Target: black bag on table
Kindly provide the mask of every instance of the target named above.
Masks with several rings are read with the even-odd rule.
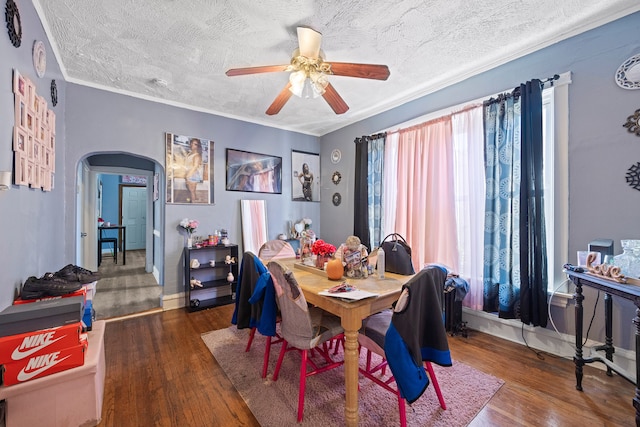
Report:
[[[392,233],[384,238],[380,245],[384,252],[385,258],[385,271],[388,272],[404,275],[411,275],[415,273],[411,257],[411,249],[404,238],[400,234]]]

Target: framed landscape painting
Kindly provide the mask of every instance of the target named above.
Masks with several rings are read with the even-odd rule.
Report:
[[[227,149],[226,154],[226,191],[233,191],[255,192],[281,194],[282,192],[282,158],[280,157],[231,149]]]

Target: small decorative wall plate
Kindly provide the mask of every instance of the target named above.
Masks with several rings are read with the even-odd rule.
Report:
[[[331,159],[332,163],[336,164],[340,162],[341,158],[341,151],[338,149],[334,149],[331,153]]]
[[[10,39],[13,46],[17,48],[21,45],[22,29],[19,11],[16,4],[15,4],[14,0],[7,0],[5,8],[5,17],[8,34]]]
[[[631,90],[640,89],[640,54],[636,54],[623,62],[616,72],[615,77],[616,83],[622,88]]]
[[[52,104],[54,107],[56,106],[58,102],[58,98],[57,87],[55,80],[52,80],[51,83],[51,90],[50,88],[51,94],[51,98]]]
[[[629,186],[639,191],[640,191],[640,162],[639,162],[629,168],[626,175],[626,180]]]
[[[341,203],[341,195],[338,193],[334,193],[332,197],[332,201],[334,205],[335,206],[339,206]]]
[[[33,61],[37,76],[41,78],[44,76],[46,69],[46,53],[43,41],[35,41],[33,47]]]
[[[638,136],[640,136],[640,109],[639,109],[635,111],[633,115],[631,115],[627,118],[627,122],[622,126],[627,128],[629,132],[634,133]]]
[[[332,182],[336,185],[338,185],[339,184],[341,180],[341,176],[340,172],[336,171],[335,171],[332,176]]]

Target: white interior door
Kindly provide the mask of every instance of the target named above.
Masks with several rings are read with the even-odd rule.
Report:
[[[147,191],[146,187],[123,187],[122,196],[122,225],[126,226],[126,246],[127,250],[145,249],[146,245],[145,231],[146,226]]]

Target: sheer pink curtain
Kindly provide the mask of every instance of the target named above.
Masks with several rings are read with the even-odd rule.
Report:
[[[457,272],[458,266],[458,259],[453,180],[452,119],[448,116],[399,131],[397,176],[398,176],[395,230],[406,238],[411,247],[414,266],[418,271],[426,263],[442,263]]]
[[[452,119],[454,158],[454,189],[456,208],[456,218],[458,225],[459,270],[458,274],[468,282],[470,287],[469,292],[462,302],[464,306],[477,310],[483,310],[483,277],[485,186],[484,157],[483,122],[483,114],[482,105],[477,105],[453,114]]]

